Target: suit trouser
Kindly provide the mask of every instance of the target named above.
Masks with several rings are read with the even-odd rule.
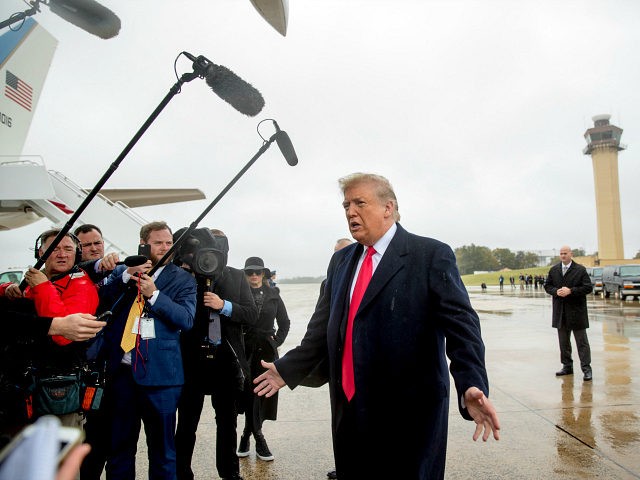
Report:
[[[217,429],[216,434],[216,465],[220,478],[226,478],[239,474],[239,460],[236,454],[237,440],[237,422],[236,389],[233,383],[220,381],[211,397],[211,402],[214,409]],[[204,403],[205,394],[199,384],[192,380],[185,383],[178,407],[178,424],[176,433],[177,467],[178,479],[183,480],[192,480],[194,476],[191,466],[196,439],[196,433]]]
[[[591,352],[586,329],[574,330],[561,327],[557,329],[558,331],[558,336],[560,351],[560,355],[562,366],[573,369],[572,350],[570,338],[572,331],[575,339],[582,370],[584,373],[591,372]]]
[[[182,388],[181,386],[164,386],[156,387],[139,385],[134,380],[131,366],[121,365],[114,376],[111,390],[113,410],[111,433],[111,446],[106,468],[107,480],[135,480],[135,459],[141,423],[144,423],[146,439],[148,448],[149,466],[148,479],[174,480],[176,476],[176,457],[174,435],[176,423],[176,411]]]

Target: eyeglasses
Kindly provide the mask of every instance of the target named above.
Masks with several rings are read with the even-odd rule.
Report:
[[[80,245],[84,248],[87,248],[92,246],[96,246],[97,247],[103,244],[105,242],[101,241],[96,241],[92,242],[83,243]]]
[[[258,275],[257,276],[261,275],[263,271],[261,270],[245,270],[245,274],[248,276]]]

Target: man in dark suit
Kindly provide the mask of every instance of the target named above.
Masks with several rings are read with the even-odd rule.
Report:
[[[489,391],[479,321],[460,278],[452,249],[439,241],[410,234],[400,226],[396,196],[385,177],[371,174],[354,174],[339,180],[344,196],[343,205],[351,234],[357,243],[335,253],[329,264],[325,291],[317,306],[301,344],[273,364],[263,364],[269,370],[254,380],[256,393],[269,396],[286,384],[293,389],[323,357],[328,356],[334,451],[338,478],[342,480],[369,478],[435,479],[444,478],[450,385],[445,351],[451,362],[450,370],[455,380],[459,410],[463,417],[477,422],[473,438],[499,438],[499,422],[494,407],[487,397]],[[350,307],[362,289],[360,270],[373,272],[357,309]]]
[[[570,338],[573,331],[584,377],[584,381],[592,381],[591,354],[586,330],[589,326],[586,297],[592,290],[592,284],[585,267],[572,261],[572,249],[568,246],[562,246],[560,250],[560,262],[551,268],[544,284],[545,291],[552,296],[552,326],[557,329],[559,342],[562,369],[555,374],[558,376],[569,375],[573,374],[573,364]]]
[[[100,289],[100,294],[115,301],[110,309],[114,312],[105,334],[105,343],[107,362],[108,390],[105,394],[111,413],[111,447],[106,469],[108,479],[135,479],[135,457],[141,422],[144,422],[149,454],[149,479],[176,479],[176,458],[174,434],[176,425],[176,411],[184,380],[184,376],[180,346],[180,333],[192,328],[196,305],[196,282],[190,274],[172,263],[161,266],[152,276],[146,275],[173,245],[171,229],[163,222],[153,222],[141,227],[140,242],[151,246],[149,262],[137,267],[118,266]],[[137,288],[129,292],[128,285],[132,278]],[[135,303],[144,297],[144,306]]]

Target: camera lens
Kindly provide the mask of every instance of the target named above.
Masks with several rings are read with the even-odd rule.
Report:
[[[219,255],[215,250],[209,249],[203,249],[198,252],[196,256],[196,263],[194,266],[197,272],[206,275],[211,275],[217,271],[220,266],[220,262]]]

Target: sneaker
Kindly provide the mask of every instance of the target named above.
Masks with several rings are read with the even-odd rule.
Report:
[[[250,440],[251,436],[249,432],[244,432],[241,437],[238,448],[236,454],[240,458],[249,456]]]
[[[270,451],[263,435],[259,434],[260,435],[254,435],[256,443],[256,453],[259,459],[266,461],[270,461],[274,460],[274,456]]]

